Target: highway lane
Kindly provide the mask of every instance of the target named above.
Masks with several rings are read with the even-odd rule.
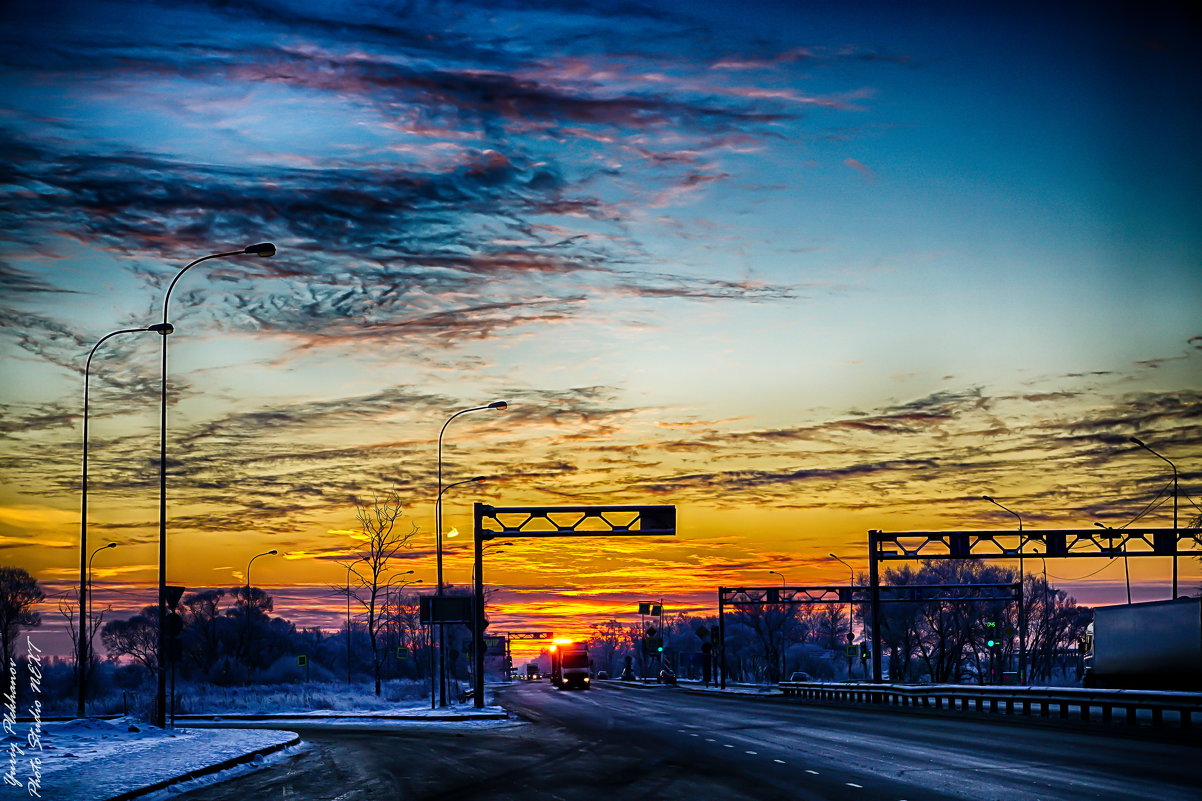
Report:
[[[624,687],[608,681],[587,692],[558,692],[544,682],[499,688],[499,701],[530,722],[497,729],[458,730],[430,725],[370,732],[333,730],[310,724],[302,733],[308,749],[256,773],[178,796],[193,801],[243,801],[249,798],[327,801],[362,801],[369,799],[583,801],[642,799],[669,801],[845,801],[1075,801],[1082,799],[1181,801],[1197,799],[1198,741],[1172,742],[1159,735],[1108,728],[1017,723],[1008,719],[930,716],[860,707],[817,706],[794,701],[698,695],[673,688]]]
[[[668,751],[683,749],[694,763],[717,762],[771,787],[796,793],[779,797],[930,799],[1043,801],[1089,799],[1198,799],[1198,740],[1167,742],[1162,733],[1128,732],[1119,727],[1091,727],[1037,724],[1009,719],[925,715],[855,706],[839,707],[812,705],[790,699],[765,700],[687,693],[671,688],[625,688],[607,682],[589,697],[537,689],[506,693],[509,704],[525,714],[553,719],[572,731],[597,737],[631,735],[645,745]]]

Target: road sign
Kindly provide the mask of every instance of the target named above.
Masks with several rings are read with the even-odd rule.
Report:
[[[308,663],[307,655],[297,655],[297,667],[307,667]]]
[[[174,613],[182,596],[186,588],[182,586],[165,585],[164,590],[164,599],[169,609]]]
[[[398,646],[396,650],[396,657],[399,659],[407,659],[410,655],[410,649],[405,646]]]
[[[420,596],[419,601],[419,620],[422,625],[439,624],[471,624],[473,620],[473,598],[469,596]]]
[[[860,653],[860,647],[854,644],[848,644],[846,647],[846,656],[854,658],[858,657]]]

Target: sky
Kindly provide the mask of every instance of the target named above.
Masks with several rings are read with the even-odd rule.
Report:
[[[180,278],[171,302],[168,582],[194,588],[239,585],[255,553],[254,582],[276,595],[276,612],[303,623],[337,626],[341,560],[356,553],[355,502],[397,492],[416,531],[398,566],[432,585],[438,431],[454,412],[504,399],[510,407],[458,416],[444,435],[444,481],[489,476],[444,495],[448,582],[470,582],[471,506],[676,504],[677,537],[527,541],[498,549],[486,561],[497,627],[577,635],[607,618],[636,621],[638,601],[664,599],[670,612],[713,613],[718,585],[832,584],[865,567],[867,530],[1011,528],[1015,518],[980,498],[993,495],[1034,528],[1173,524],[1169,466],[1128,441],[1136,435],[1178,466],[1182,522],[1198,516],[1202,404],[1202,147],[1202,52],[1197,15],[1179,2],[1014,4],[718,2],[47,2],[4,5],[0,35],[3,200],[0,206],[0,562],[26,567],[57,595],[77,583],[83,368],[89,351],[107,332],[160,322],[165,287],[194,258],[272,241],[278,255],[207,260]],[[97,597],[120,613],[153,602],[157,571],[158,335],[122,334],[101,345],[91,367],[89,546],[119,543],[94,558]],[[1052,560],[1049,577],[1087,603],[1125,599],[1121,560]],[[1132,559],[1135,600],[1168,598],[1168,559]],[[1180,560],[1183,588],[1197,590],[1199,560]]]

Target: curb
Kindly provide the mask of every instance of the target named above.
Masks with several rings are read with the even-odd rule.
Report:
[[[106,801],[127,801],[171,786],[183,782],[198,778],[232,768],[252,761],[257,757],[267,755],[301,743],[300,735],[294,735],[290,741],[256,749],[246,754],[228,759],[216,764],[192,771],[173,778],[162,780],[141,788],[124,792],[106,799]]]

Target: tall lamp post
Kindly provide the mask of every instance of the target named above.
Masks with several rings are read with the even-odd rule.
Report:
[[[252,641],[253,631],[250,621],[251,617],[251,590],[253,586],[251,579],[251,571],[254,561],[263,556],[279,554],[275,548],[270,551],[258,554],[249,560],[246,575],[246,631],[247,653],[247,684],[249,684],[252,667],[252,649],[251,645]]]
[[[351,681],[351,627],[352,623],[351,618],[351,601],[350,576],[354,565],[361,561],[365,561],[368,557],[361,557],[346,565],[347,572],[346,587],[347,604],[346,609],[346,644],[347,684],[350,685]],[[356,576],[360,575],[355,570]]]
[[[1176,553],[1178,546],[1178,512],[1179,478],[1177,469],[1174,463],[1170,460],[1151,448],[1138,438],[1130,437],[1129,441],[1161,459],[1169,464],[1173,472],[1173,526],[1174,532],[1172,566],[1172,599],[1176,599],[1178,592],[1178,561]]]
[[[392,600],[394,588],[398,591],[404,590],[406,587],[420,583],[424,583],[422,579],[418,579],[411,581],[401,580],[399,584],[395,581],[399,577],[412,574],[414,570],[408,570],[394,576],[384,588],[385,596],[384,609],[387,617],[389,607],[393,604]],[[396,615],[392,615],[393,632],[398,638],[398,643],[400,643],[399,628],[396,624]]]
[[[440,560],[442,543],[441,530],[441,505],[442,495],[447,491],[453,488],[464,484],[481,482],[486,480],[486,476],[477,476],[469,479],[453,483],[445,487],[440,487],[436,504],[437,518],[436,526],[439,532],[437,539]],[[430,644],[430,683],[431,709],[435,708],[435,682],[442,686],[442,679],[440,671],[435,671],[433,656],[435,648],[433,636],[431,636]],[[440,570],[436,594],[441,595],[444,588]],[[442,666],[442,654],[439,650],[438,665],[440,670]],[[448,536],[455,537],[458,532],[454,532]],[[440,648],[441,646],[441,627],[439,627],[440,637]],[[431,635],[435,624],[431,623]],[[445,690],[442,697],[445,705]],[[441,560],[438,565],[441,569]]]
[[[848,680],[851,680],[853,657],[849,648],[854,644],[854,605],[851,599],[851,588],[854,587],[854,568],[843,559],[832,553],[828,553],[828,556],[840,562],[849,569],[849,601],[848,605],[849,627],[848,647],[846,651],[848,663]]]
[[[1026,620],[1024,591],[1025,587],[1025,581],[1023,553],[1024,542],[1022,517],[1016,512],[1003,505],[991,496],[983,495],[982,499],[987,501],[1009,513],[1017,518],[1019,526],[1018,560],[1019,566],[1019,607],[1018,611],[1019,623],[1019,646],[1018,677],[1019,683],[1025,683],[1026,671]]]
[[[81,591],[81,605],[86,601],[86,617],[81,616],[81,633],[86,630],[86,637],[81,636],[79,655],[80,662],[79,669],[81,691],[79,717],[83,717],[87,714],[83,711],[85,704],[84,690],[86,686],[84,677],[91,667],[92,633],[91,596],[91,581],[92,559],[101,551],[117,547],[117,542],[111,542],[97,549],[90,554],[87,560],[86,579],[81,585],[86,584],[87,590],[86,597]]]
[[[89,476],[88,472],[90,393],[90,367],[94,356],[101,344],[111,338],[121,334],[157,331],[158,325],[145,328],[122,329],[108,333],[95,343],[88,355],[85,366],[82,448],[80,538],[80,559],[79,624],[77,648],[77,658],[81,661],[77,668],[77,717],[85,717],[87,675],[91,666],[86,657],[90,652],[90,643],[85,643],[85,634],[90,618],[84,618],[88,605],[88,582],[86,574],[87,568],[87,532]]]
[[[450,422],[459,416],[471,412],[491,409],[506,410],[508,405],[506,401],[497,401],[486,405],[460,410],[447,419],[440,430],[438,441],[437,467],[438,475],[438,493],[436,501],[436,595],[441,597],[444,593],[443,562],[442,505],[442,445],[444,433]],[[438,661],[439,687],[439,706],[446,706],[446,690],[443,660],[443,627],[439,625],[439,657]]]
[[[785,576],[781,573],[772,569],[767,572],[777,575],[781,577],[782,583],[783,588],[786,584],[786,580]]]
[[[245,247],[241,250],[211,254],[192,261],[179,271],[168,286],[163,303],[163,323],[151,328],[162,336],[161,362],[159,483],[160,487],[159,512],[158,561],[158,598],[157,679],[154,724],[160,727],[166,727],[166,621],[167,609],[166,586],[166,468],[168,350],[168,336],[175,330],[168,320],[169,304],[171,293],[179,279],[192,267],[204,261],[240,255],[273,256],[277,251],[272,243],[260,243]]]

